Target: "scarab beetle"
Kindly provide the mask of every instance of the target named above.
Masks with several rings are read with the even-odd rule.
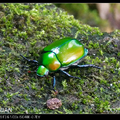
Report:
[[[84,48],[83,44],[80,43],[80,40],[74,39],[70,37],[67,37],[54,42],[51,44],[47,46],[42,50],[41,55],[39,59],[39,61],[34,60],[30,60],[25,57],[22,54],[21,56],[26,60],[29,62],[32,62],[36,64],[34,65],[38,65],[38,68],[36,72],[38,76],[43,77],[43,76],[47,76],[49,72],[51,73],[60,71],[68,76],[73,78],[77,78],[80,79],[80,78],[75,76],[71,76],[70,74],[63,70],[70,68],[68,67],[79,67],[77,68],[86,67],[92,67],[100,69],[102,68],[91,64],[87,65],[78,65],[78,64],[82,58],[83,59],[88,53],[88,50],[85,48]],[[54,89],[56,81],[55,76],[54,75],[53,78],[53,90],[56,90]]]

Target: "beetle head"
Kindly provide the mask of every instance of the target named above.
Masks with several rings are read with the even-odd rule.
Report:
[[[42,65],[41,64],[38,68],[37,73],[37,75],[42,77],[43,76],[47,76],[49,72],[49,70],[45,67]]]

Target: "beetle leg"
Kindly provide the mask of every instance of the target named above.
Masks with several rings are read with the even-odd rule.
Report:
[[[87,64],[89,65],[71,65],[74,67],[80,67],[78,68],[83,67],[91,67],[101,69],[101,67],[96,66],[92,64]]]
[[[79,77],[73,76],[66,72],[67,71],[59,70],[68,76],[74,78],[82,79]]]
[[[53,78],[53,89],[56,95],[57,93],[59,92],[55,90],[56,80],[54,75]]]
[[[82,41],[84,39],[79,39],[77,40]]]
[[[56,82],[55,76],[53,76],[53,89],[54,89]]]
[[[36,64],[37,65],[38,65],[38,61],[34,60],[30,60],[25,57],[24,56],[20,54],[20,56],[21,56],[26,60],[29,62],[32,62]]]

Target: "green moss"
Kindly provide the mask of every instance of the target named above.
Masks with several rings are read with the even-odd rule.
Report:
[[[1,49],[0,56],[0,94],[1,92],[0,106],[9,106],[13,109],[12,113],[26,113],[59,114],[69,114],[76,113],[80,114],[85,113],[103,113],[107,110],[107,113],[115,113],[115,110],[119,111],[117,107],[112,111],[114,104],[119,100],[120,94],[120,66],[119,59],[120,61],[119,50],[119,29],[111,33],[103,33],[96,27],[91,27],[85,24],[81,24],[79,20],[74,19],[73,15],[68,15],[68,13],[56,7],[52,4],[28,3],[25,4],[21,3],[7,3],[5,4],[0,4],[1,13],[0,16],[0,33],[0,51]],[[48,76],[50,78],[42,78],[38,77],[35,73],[28,74],[27,71],[29,68],[24,68],[23,66],[29,66],[20,56],[20,54],[24,55],[28,58],[38,60],[41,50],[46,46],[52,42],[68,36],[78,39],[84,39],[80,42],[89,50],[88,54],[80,64],[94,64],[99,66],[104,69],[100,70],[93,68],[79,68],[69,69],[68,73],[74,76],[78,76],[82,80],[70,78],[63,76],[59,73],[55,73],[56,77],[56,90],[58,90],[58,94],[54,95],[50,89],[52,88],[52,77]],[[46,101],[52,97],[56,97],[62,100],[62,106],[57,110],[50,110],[46,108]],[[33,71],[37,69],[37,67],[33,67],[35,68],[30,68]]]

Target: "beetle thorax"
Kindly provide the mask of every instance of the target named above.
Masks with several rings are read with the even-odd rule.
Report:
[[[45,52],[47,53],[43,53],[41,57],[41,64],[47,68],[48,70],[52,72],[55,71],[60,68],[61,64],[57,58],[55,53],[53,52]]]

